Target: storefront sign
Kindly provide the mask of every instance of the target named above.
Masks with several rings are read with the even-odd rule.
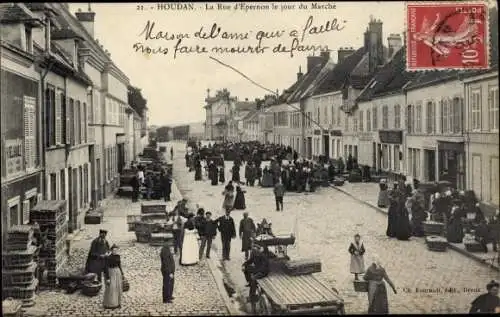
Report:
[[[342,136],[342,131],[340,130],[332,130],[331,132],[330,130],[330,135],[333,136]]]
[[[321,130],[317,129],[318,130],[314,130],[313,134],[316,135],[321,135]]]
[[[379,136],[381,143],[396,144],[402,144],[403,136],[402,130],[380,130],[379,132]]]
[[[438,150],[441,151],[460,152],[464,152],[464,142],[450,142],[438,141]]]

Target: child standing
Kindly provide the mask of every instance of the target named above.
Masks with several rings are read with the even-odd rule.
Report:
[[[355,280],[358,280],[358,275],[365,272],[364,261],[364,257],[365,249],[362,241],[359,234],[354,235],[354,241],[350,245],[348,251],[351,255],[350,269],[351,273],[355,275]]]

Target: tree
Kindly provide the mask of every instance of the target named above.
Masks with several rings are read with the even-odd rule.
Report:
[[[147,101],[143,96],[140,89],[136,87],[130,85],[129,87],[128,85],[128,102],[131,107],[141,116],[143,115],[143,111],[147,109]]]

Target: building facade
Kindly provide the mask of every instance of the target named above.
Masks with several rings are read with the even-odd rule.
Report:
[[[205,127],[205,133],[206,139],[219,141],[226,140],[230,134],[232,135],[231,131],[234,127],[234,122],[232,122],[234,103],[236,102],[236,98],[232,97],[227,89],[224,89],[217,91],[214,97],[207,96],[205,100],[206,104],[204,107],[206,112]]]
[[[259,110],[255,109],[247,114],[243,119],[242,122],[242,141],[259,141]]]
[[[467,188],[474,190],[475,194],[483,203],[484,208],[498,209],[499,205],[499,174],[499,107],[498,76],[498,69],[492,70],[464,80],[465,94],[465,107],[466,143],[465,147],[466,157],[466,180]]]
[[[1,191],[2,231],[4,239],[8,228],[18,224],[25,224],[29,222],[29,212],[42,198],[44,187],[42,153],[42,104],[40,86],[41,72],[37,65],[33,47],[33,34],[35,30],[43,27],[43,20],[39,18],[23,4],[10,4],[0,4],[1,44],[0,48],[1,58],[1,116],[2,120],[1,129],[2,133],[1,146]]]

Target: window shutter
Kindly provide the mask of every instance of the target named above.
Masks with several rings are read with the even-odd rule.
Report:
[[[24,224],[28,224],[30,220],[30,201],[27,199],[28,200],[24,200],[22,206],[22,223]]]
[[[56,119],[55,126],[55,143],[57,144],[61,144],[62,142],[62,111],[61,106],[62,108],[61,102],[61,98],[56,97],[55,100],[55,121]]]
[[[441,119],[440,122],[441,120],[441,133],[442,133],[446,132],[444,130],[444,126],[443,124],[445,120],[444,115],[444,104],[443,100],[440,100],[439,102],[440,108],[440,112],[439,110]]]
[[[87,143],[88,124],[88,118],[87,107],[86,103],[83,103],[83,123],[82,121],[83,129],[83,143]]]
[[[26,169],[31,169],[35,168],[36,160],[36,138],[35,134],[36,114],[35,110],[36,104],[36,99],[28,96],[24,96],[24,147],[25,165]]]

